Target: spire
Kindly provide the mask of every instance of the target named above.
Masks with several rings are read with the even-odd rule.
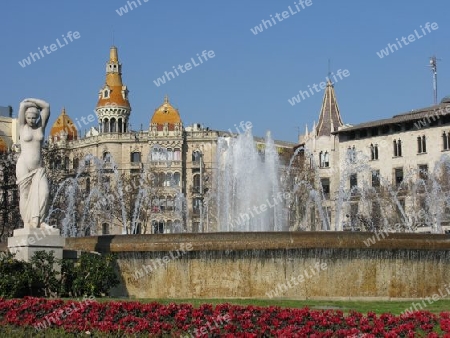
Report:
[[[113,62],[118,62],[118,56],[117,47],[113,46],[110,49],[110,60],[108,61]]]
[[[166,94],[164,98],[164,103],[169,103],[169,98],[167,94]]]
[[[128,99],[128,91],[127,86],[123,85],[122,78],[121,68],[122,66],[119,61],[117,47],[113,46],[110,49],[110,56],[108,61],[106,64],[106,79],[105,84],[99,92],[99,99],[97,104],[97,108],[108,106],[124,107],[125,108],[131,110],[130,105]]]
[[[129,92],[127,86],[123,84],[122,79],[121,65],[119,61],[117,47],[113,46],[110,49],[109,59],[106,63],[106,79],[105,83],[98,93],[98,100],[96,108],[96,111],[99,122],[101,133],[123,133],[128,131],[128,122],[131,109],[128,97]]]
[[[340,113],[335,94],[334,87],[333,83],[328,79],[327,84],[325,91],[322,105],[318,123],[316,133],[317,136],[330,136],[332,132],[338,129],[343,124]]]
[[[122,79],[121,66],[122,66],[119,62],[118,56],[118,52],[117,47],[113,46],[110,49],[110,56],[109,60],[106,64],[106,84],[111,87],[112,86],[123,86]]]

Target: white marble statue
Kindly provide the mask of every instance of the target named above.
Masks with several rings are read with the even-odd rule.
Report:
[[[45,169],[42,164],[42,145],[44,140],[45,128],[47,125],[50,114],[50,107],[48,103],[38,99],[29,98],[22,101],[20,105],[18,118],[20,143],[21,152],[16,165],[16,177],[20,195],[19,204],[20,212],[25,228],[43,228],[48,227],[43,221],[47,210],[49,190]]]

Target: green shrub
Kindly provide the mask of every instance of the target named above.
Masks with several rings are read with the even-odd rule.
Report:
[[[33,285],[38,293],[39,296],[52,297],[56,297],[58,296],[61,283],[58,277],[60,273],[54,269],[58,266],[61,267],[61,260],[54,257],[54,251],[47,252],[45,251],[36,251],[30,261],[33,271]]]
[[[35,252],[29,263],[15,259],[14,254],[8,253],[0,255],[0,297],[7,298],[18,298],[26,296],[42,296],[49,297],[66,296],[70,297],[93,296],[100,297],[108,294],[110,289],[119,284],[119,280],[115,272],[115,256],[110,254],[104,256],[95,254],[82,253],[80,259],[76,261],[65,259],[61,260],[54,257],[53,251],[48,252],[44,251]],[[61,278],[58,277],[60,274],[55,268],[58,264],[61,266]]]
[[[0,297],[9,298],[14,298],[21,297],[32,294],[33,278],[33,273],[31,264],[26,262],[17,260],[14,258],[14,254],[7,252],[7,253],[0,255]]]
[[[115,272],[115,255],[109,254],[103,256],[98,254],[82,253],[78,261],[74,262],[67,260],[63,260],[62,271],[62,277],[65,290],[63,292],[65,296],[75,297],[88,296],[93,295],[97,297],[108,295],[111,288],[115,287],[120,283]]]

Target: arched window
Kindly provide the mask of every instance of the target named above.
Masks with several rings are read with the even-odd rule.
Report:
[[[117,125],[116,120],[115,118],[111,118],[110,123],[110,132],[115,132],[117,131],[117,127],[116,129]]]
[[[111,161],[111,154],[108,152],[104,152],[103,155],[103,161],[106,163],[110,163]]]
[[[170,187],[171,185],[172,173],[166,173],[165,177],[164,186],[166,187]]]
[[[167,148],[167,160],[172,161],[173,159],[173,152],[171,148]]]
[[[197,174],[193,176],[193,189],[195,193],[200,193],[200,176],[201,175]]]
[[[449,148],[449,141],[448,136],[446,132],[443,132],[442,139],[443,137],[443,150],[448,150]],[[450,133],[449,134],[450,136]]]
[[[180,186],[181,177],[180,173],[176,172],[175,172],[173,176],[173,185],[176,186]]]
[[[167,220],[166,223],[166,225],[164,233],[173,233],[173,224],[171,220]]]
[[[108,133],[110,131],[109,124],[109,119],[107,118],[105,118],[103,122],[103,132]]]
[[[165,228],[164,220],[159,220],[157,221],[152,221],[153,233],[156,234],[163,234],[164,232],[164,226]]]

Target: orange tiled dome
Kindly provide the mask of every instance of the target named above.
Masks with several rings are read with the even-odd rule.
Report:
[[[167,95],[165,96],[164,102],[161,106],[156,109],[152,117],[151,122],[152,124],[157,123],[159,131],[166,122],[169,126],[169,130],[174,130],[174,125],[182,122],[178,110],[173,107],[169,102]]]
[[[130,108],[130,104],[127,98],[125,100],[122,94],[122,86],[109,86],[110,90],[109,96],[108,98],[104,98],[103,96],[100,97],[97,104],[97,108],[110,106],[115,104],[120,107],[123,107]]]
[[[77,129],[71,118],[67,115],[64,107],[60,115],[54,123],[50,131],[50,136],[53,138],[57,136],[58,140],[62,138],[63,134],[67,134],[67,140],[77,140]]]
[[[0,137],[0,153],[4,153],[8,151],[8,145],[2,137]]]

